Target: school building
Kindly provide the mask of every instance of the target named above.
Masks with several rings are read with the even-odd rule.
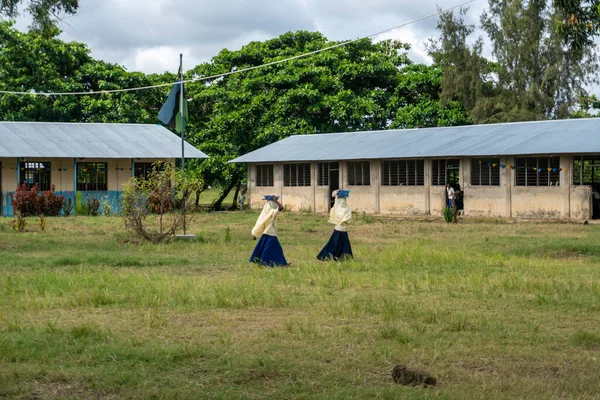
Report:
[[[57,193],[74,200],[76,192],[82,192],[84,198],[91,197],[99,199],[105,198],[112,202],[113,209],[118,210],[118,201],[122,185],[134,176],[145,176],[152,167],[152,163],[158,160],[169,161],[180,158],[182,149],[181,138],[159,125],[130,124],[74,123],[12,122],[0,122],[0,215],[13,216],[10,194],[20,185],[25,184],[30,187],[37,183],[40,191],[49,190],[53,184]],[[185,158],[208,158],[205,154],[185,142]]]
[[[231,162],[247,164],[249,204],[254,208],[261,207],[263,194],[280,195],[284,205],[293,210],[312,210],[326,213],[331,206],[331,192],[337,188],[350,190],[349,205],[358,212],[410,215],[440,215],[446,203],[445,184],[450,183],[457,191],[460,206],[465,216],[539,218],[555,218],[581,220],[600,218],[600,118],[511,123],[452,127],[305,135],[292,136],[237,158]]]

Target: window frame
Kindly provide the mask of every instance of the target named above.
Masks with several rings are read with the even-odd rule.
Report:
[[[330,183],[330,163],[328,162],[319,162],[317,165],[317,186],[326,187],[328,187]]]
[[[287,163],[283,165],[283,187],[310,187],[312,183],[311,163]]]
[[[383,160],[381,166],[382,179],[381,180],[381,186],[389,187],[412,186],[418,187],[425,186],[425,159],[395,159],[393,160]]]
[[[472,186],[491,187],[500,187],[500,162],[499,158],[486,158],[480,159],[472,158],[471,161],[471,166],[470,183]],[[475,177],[475,167],[479,168],[479,179],[476,184]],[[486,181],[483,181],[483,173],[487,171]],[[497,177],[493,175],[496,175],[493,171],[497,171]]]
[[[86,161],[82,162],[76,162],[76,191],[82,191],[97,192],[108,191],[108,162],[93,162]],[[87,175],[87,168],[85,172],[83,170],[84,165],[88,167],[93,166],[95,175],[95,182],[80,182],[80,178]],[[102,165],[104,168],[104,182],[100,182],[99,178],[100,174],[99,173],[100,169],[98,167]],[[84,188],[83,189],[83,185],[89,185]],[[92,188],[88,187],[92,185]]]
[[[19,167],[19,178],[20,186],[24,184],[26,185],[27,189],[31,189],[36,183],[38,186],[38,191],[47,191],[51,189],[52,185],[52,176],[51,161],[21,161]],[[28,175],[31,174],[31,183],[28,182]]]
[[[274,187],[274,164],[255,164],[255,179],[256,187]],[[262,170],[266,168],[266,172]],[[266,180],[266,185],[265,183],[263,180]]]
[[[134,162],[134,171],[133,175],[135,179],[142,178],[145,180],[149,177],[154,169],[155,165],[157,161],[147,162],[139,161],[141,162]],[[142,172],[141,177],[138,172],[138,170]],[[164,166],[161,170],[161,171],[164,170]],[[141,165],[141,167],[138,166]]]
[[[531,187],[560,186],[560,157],[544,156],[537,156],[533,157],[519,157],[515,159],[516,170],[515,175],[515,186]],[[556,169],[556,171],[549,170],[547,169]],[[544,179],[546,183],[542,183]],[[551,184],[554,182],[558,184]]]
[[[440,158],[438,159],[431,159],[431,186],[446,186],[447,183],[454,184],[459,184],[460,178],[460,159],[453,159]],[[447,174],[448,170],[456,171],[456,182],[449,182]],[[449,168],[449,165],[457,165],[457,168]],[[443,162],[443,168],[442,170],[440,163]],[[435,173],[434,173],[437,169],[437,177]]]
[[[596,185],[600,184],[600,171],[596,175],[596,169],[600,168],[600,156],[587,155],[581,155],[579,156],[573,156],[572,167],[573,168],[572,181],[573,186],[589,186]],[[586,168],[590,168],[591,181],[585,181]],[[579,161],[579,166],[575,166],[577,161]],[[586,166],[585,162],[589,162],[590,163]],[[597,180],[597,182],[593,181]]]
[[[371,163],[370,161],[348,161],[346,165],[347,169],[347,178],[348,186],[371,186],[371,173],[370,169]],[[360,171],[357,170],[360,169]]]

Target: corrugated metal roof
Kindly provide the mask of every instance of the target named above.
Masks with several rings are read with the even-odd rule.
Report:
[[[559,120],[450,127],[341,133],[292,136],[232,160],[231,162],[240,163],[302,161],[325,161],[371,159],[445,157],[458,156],[547,155],[591,153],[600,153],[600,118]]]
[[[160,125],[140,124],[66,123],[24,122],[0,122],[0,157],[83,158],[181,158],[181,138]],[[209,158],[205,154],[186,142],[185,147],[185,158]]]

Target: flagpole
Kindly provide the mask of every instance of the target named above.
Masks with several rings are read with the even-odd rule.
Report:
[[[184,90],[183,67],[182,60],[184,54],[180,53],[180,92],[180,101],[179,103],[181,123],[181,157],[182,175],[182,179],[185,179],[185,168],[184,135]],[[186,228],[185,205],[185,193],[183,193],[182,204],[182,212],[184,213],[183,224],[183,234],[186,235]]]

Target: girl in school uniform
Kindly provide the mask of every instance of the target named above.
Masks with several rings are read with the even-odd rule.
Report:
[[[328,242],[318,255],[317,258],[322,261],[331,260],[338,261],[353,257],[352,251],[347,230],[347,222],[352,218],[352,213],[347,203],[347,199],[349,195],[349,190],[339,190],[333,193],[335,197],[335,202],[333,207],[330,212],[330,217],[328,222],[335,225],[334,231]]]
[[[250,262],[269,267],[276,267],[289,265],[284,257],[283,250],[277,238],[276,222],[279,212],[283,210],[283,206],[278,201],[279,197],[270,195],[265,197],[266,203],[251,233],[255,241],[259,236],[260,238],[250,258]]]

